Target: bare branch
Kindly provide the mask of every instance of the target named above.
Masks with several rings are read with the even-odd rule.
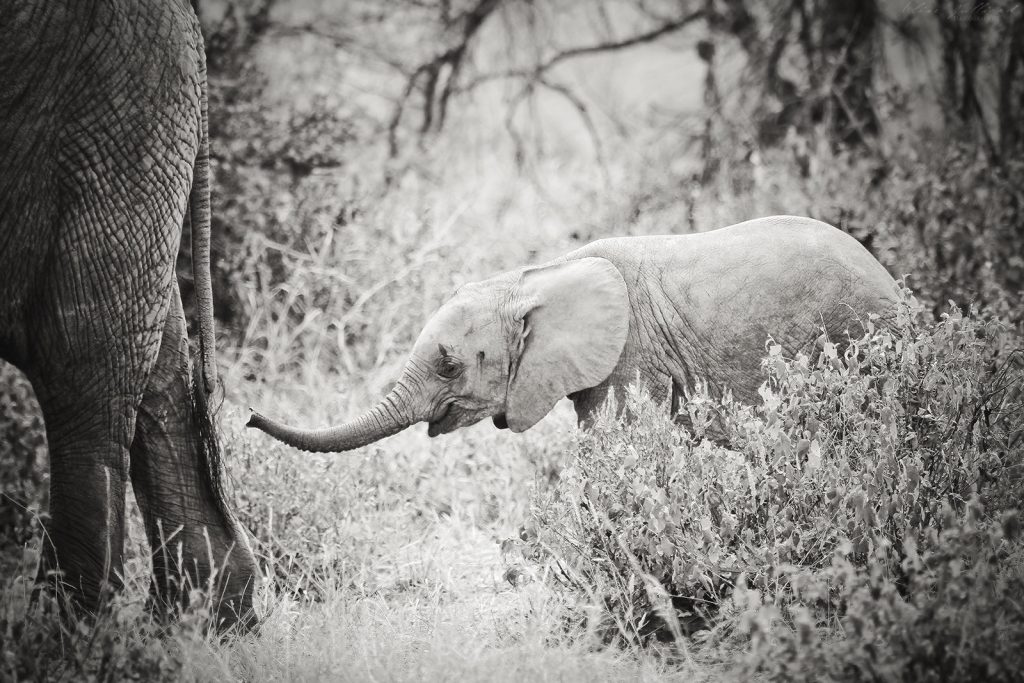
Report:
[[[564,85],[552,82],[543,78],[538,78],[537,83],[549,90],[560,95],[574,107],[579,115],[591,139],[596,159],[604,177],[606,184],[610,184],[610,178],[604,155],[603,146],[598,131],[585,102]]]
[[[389,149],[389,156],[392,158],[396,157],[398,153],[397,132],[405,106],[414,89],[419,78],[429,70],[430,63],[419,66],[407,80],[406,86],[396,105],[390,121],[387,128],[387,132]]]
[[[572,59],[617,51],[651,43],[692,24],[705,16],[705,10],[698,10],[677,18],[665,20],[649,30],[624,38],[561,50],[529,67],[511,69],[479,75],[465,83],[459,83],[466,55],[472,40],[488,17],[498,8],[503,0],[480,0],[477,5],[454,20],[453,25],[463,25],[460,40],[452,47],[416,68],[409,77],[388,127],[389,150],[392,157],[398,154],[397,133],[400,121],[409,99],[418,87],[424,90],[424,118],[420,128],[421,137],[431,131],[439,131],[443,126],[452,95],[467,93],[486,83],[502,80],[522,80],[523,85],[510,104],[506,125],[515,147],[518,163],[522,164],[523,144],[513,121],[522,103],[539,88],[549,90],[566,100],[578,113],[594,145],[595,154],[607,178],[603,149],[595,123],[586,103],[567,87],[551,80],[547,75],[550,70]],[[440,78],[443,67],[451,69],[442,83]]]
[[[615,51],[653,42],[666,35],[680,30],[704,17],[704,11],[698,10],[676,20],[668,22],[650,31],[617,41],[569,49],[558,53],[537,67],[536,72],[544,72],[560,63],[573,58],[589,55]]]
[[[530,68],[511,69],[480,75],[456,90],[461,93],[468,92],[483,84],[497,80],[516,79],[540,79],[547,71],[564,62],[574,58],[616,51],[653,42],[669,34],[680,30],[705,16],[703,11],[696,11],[682,18],[667,22],[656,28],[640,34],[616,41],[599,43],[593,45],[571,48],[557,53],[546,60]]]
[[[406,65],[375,45],[369,45],[359,38],[361,26],[349,26],[343,29],[321,24],[304,23],[282,26],[275,26],[266,34],[271,37],[294,37],[310,35],[327,42],[337,49],[352,52],[357,52],[394,70],[404,73],[406,69]]]
[[[532,84],[528,83],[512,99],[509,103],[504,122],[506,130],[513,143],[514,153],[514,158],[517,166],[521,171],[524,166],[526,161],[525,145],[521,136],[515,127],[515,118],[521,105],[529,96],[533,89]]]
[[[389,154],[393,158],[398,154],[397,131],[407,103],[420,81],[425,77],[423,88],[424,101],[423,118],[420,127],[421,138],[432,130],[439,130],[444,121],[448,103],[469,47],[488,17],[498,8],[503,0],[480,0],[476,5],[453,20],[448,18],[449,9],[446,3],[442,5],[443,21],[449,26],[462,25],[460,38],[455,45],[417,67],[408,78],[406,85],[395,107],[388,129]],[[450,69],[445,83],[441,88],[440,98],[436,96],[441,75],[446,66]],[[435,112],[437,122],[435,126]]]

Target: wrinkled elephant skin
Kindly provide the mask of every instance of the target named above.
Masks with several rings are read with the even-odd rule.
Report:
[[[42,0],[5,5],[0,33],[0,355],[22,370],[32,383],[43,412],[50,455],[50,515],[40,572],[54,582],[59,578],[86,610],[95,610],[107,591],[121,586],[126,482],[129,476],[143,513],[154,562],[153,598],[159,606],[171,608],[185,600],[187,584],[207,586],[212,575],[223,624],[249,618],[256,565],[243,532],[226,507],[219,483],[218,449],[205,396],[215,382],[209,264],[209,184],[205,59],[197,20],[187,0],[77,0],[65,3]],[[185,221],[191,221],[202,364],[193,383],[184,316],[174,266]]]
[[[427,322],[394,389],[366,413],[336,426],[312,430],[293,428],[254,412],[248,424],[302,450],[339,452],[366,445],[424,420],[432,437],[492,417],[495,426],[521,433],[546,415],[560,398],[569,396],[584,426],[612,392],[621,400],[623,389],[639,378],[656,398],[669,399],[674,413],[687,393],[702,385],[716,395],[728,390],[740,401],[755,403],[764,377],[761,365],[769,335],[789,354],[811,349],[823,330],[838,343],[861,334],[870,314],[889,315],[899,295],[896,283],[881,264],[851,236],[818,220],[778,215],[696,234],[613,238],[598,241],[544,265],[520,269],[460,288]]]

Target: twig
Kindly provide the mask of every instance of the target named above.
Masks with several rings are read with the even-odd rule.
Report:
[[[534,66],[529,68],[510,69],[481,75],[456,90],[460,93],[466,93],[481,85],[492,81],[518,78],[525,79],[539,79],[552,68],[568,60],[579,57],[616,51],[652,42],[664,36],[682,29],[705,16],[703,11],[696,11],[678,20],[670,21],[655,29],[624,39],[563,50]]]
[[[610,185],[611,181],[604,154],[602,142],[586,104],[567,87],[558,83],[554,83],[544,78],[539,78],[537,82],[544,87],[562,96],[576,109],[591,139],[594,149],[596,160],[600,168],[606,185]]]

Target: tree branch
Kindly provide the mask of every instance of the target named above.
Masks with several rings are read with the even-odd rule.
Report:
[[[543,88],[561,96],[577,111],[594,145],[595,153],[605,172],[603,149],[597,129],[586,103],[567,87],[551,80],[546,76],[552,69],[572,59],[618,51],[654,42],[694,23],[705,16],[705,10],[695,11],[674,19],[667,20],[649,30],[624,38],[561,50],[529,67],[504,70],[478,76],[460,85],[458,81],[472,40],[486,20],[498,7],[503,0],[481,0],[475,7],[459,16],[452,24],[463,24],[461,38],[455,46],[420,65],[411,73],[388,126],[389,151],[392,158],[398,154],[398,128],[409,99],[417,88],[424,88],[424,119],[420,129],[421,136],[431,131],[439,131],[443,126],[450,101],[454,95],[467,93],[482,85],[493,81],[515,79],[525,82],[514,98],[511,115],[506,119],[506,126],[512,137],[520,164],[523,151],[522,141],[511,122],[521,103],[539,88]],[[442,85],[438,79],[444,66],[451,68]]]
[[[585,102],[564,85],[552,82],[543,78],[539,78],[536,83],[560,95],[574,107],[579,115],[591,139],[594,150],[596,160],[602,172],[606,184],[610,185],[611,181],[604,155],[604,149],[598,131]]]
[[[680,30],[702,18],[705,14],[701,9],[676,20],[670,21],[650,31],[617,41],[601,43],[594,45],[568,49],[556,54],[536,68],[536,72],[542,73],[562,62],[577,57],[615,51],[653,42],[666,35]]]
[[[398,154],[397,132],[405,108],[420,79],[425,77],[423,119],[420,126],[421,138],[432,130],[439,130],[445,119],[448,102],[454,90],[454,82],[459,74],[470,44],[488,18],[500,5],[503,0],[480,0],[475,6],[452,21],[447,15],[450,10],[446,4],[442,4],[442,18],[446,26],[463,25],[458,43],[415,68],[408,78],[402,94],[396,104],[394,112],[388,126],[389,155],[393,158]],[[450,71],[438,98],[437,93],[441,74],[446,65]]]
[[[664,36],[682,29],[705,16],[703,11],[696,11],[682,18],[670,21],[652,30],[620,40],[567,49],[559,52],[534,66],[527,68],[511,69],[480,75],[456,90],[460,93],[466,93],[483,84],[494,81],[518,78],[523,79],[540,79],[552,68],[570,59],[621,50],[655,41]]]

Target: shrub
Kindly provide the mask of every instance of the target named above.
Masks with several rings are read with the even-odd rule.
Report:
[[[898,653],[887,661],[902,672],[920,659],[918,650],[899,651],[895,643],[923,640],[940,649],[949,632],[929,614],[965,610],[979,619],[1002,603],[1009,579],[950,607],[950,596],[1008,571],[1004,541],[990,529],[992,521],[1020,502],[1024,423],[1020,391],[1024,377],[1019,332],[988,313],[965,315],[954,308],[933,323],[908,295],[892,322],[869,321],[865,335],[842,346],[822,335],[813,356],[784,357],[779,346],[768,340],[762,405],[753,408],[699,394],[684,405],[693,433],[673,423],[664,409],[635,387],[626,395],[627,422],[606,415],[580,441],[558,488],[536,496],[529,555],[575,594],[601,605],[605,634],[637,643],[716,625],[715,634],[746,634],[752,668],[788,676],[801,669],[806,651],[786,644],[822,626],[828,635],[822,642],[842,642],[846,658],[828,671],[880,673],[855,660],[859,652],[870,662],[880,637]],[[836,628],[876,610],[886,622],[870,629]],[[996,657],[1007,641],[982,642],[983,629],[971,652]],[[1024,631],[1006,606],[994,622]],[[996,565],[965,574],[957,568],[977,567],[993,556]],[[729,448],[706,439],[716,433]],[[889,636],[903,628],[903,641]],[[731,599],[738,584],[742,600]]]
[[[25,377],[11,366],[0,361],[0,436],[0,502],[0,573],[7,576],[20,559],[23,547],[38,530],[35,522],[40,510],[45,511],[46,472],[45,433],[41,416],[30,385]]]
[[[1024,155],[1008,153],[1005,165],[994,165],[972,145],[956,141],[937,150],[919,152],[911,144],[877,168],[878,182],[847,199],[845,212],[851,232],[875,233],[878,249],[889,251],[893,266],[901,273],[912,273],[911,284],[938,312],[952,299],[958,306],[1007,304],[1018,300],[1024,284],[1024,185],[1019,180],[1024,172]],[[1021,311],[1018,306],[1003,305],[1002,316],[1020,321]],[[839,173],[832,186],[842,185],[845,181]]]
[[[1005,513],[999,524],[986,519],[978,499],[971,499],[959,515],[948,505],[943,510],[942,532],[929,528],[920,545],[909,537],[899,549],[879,537],[870,562],[861,564],[853,560],[849,543],[838,546],[828,567],[815,571],[797,567],[785,567],[776,578],[784,588],[772,595],[743,587],[737,592],[737,601],[743,608],[739,629],[751,640],[745,663],[748,675],[763,674],[777,680],[807,680],[1014,681],[1024,668],[1024,610],[1014,597],[1024,594],[1024,574],[1021,570],[1024,548],[1019,542],[1017,511]]]

